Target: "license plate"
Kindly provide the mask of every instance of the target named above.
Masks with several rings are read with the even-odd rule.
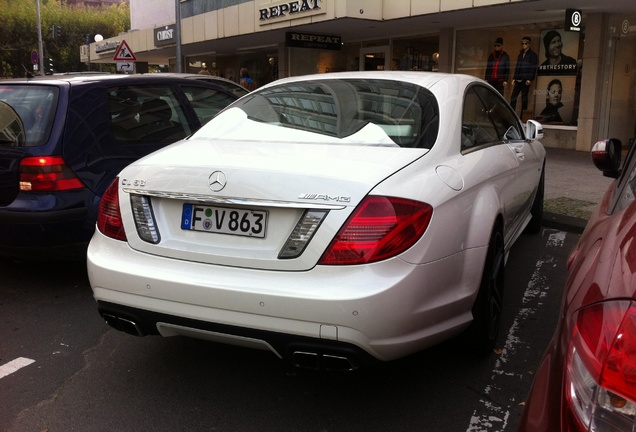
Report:
[[[195,204],[184,204],[182,214],[181,228],[185,230],[190,230],[215,233],[263,238],[265,238],[268,213],[264,211],[199,205]]]

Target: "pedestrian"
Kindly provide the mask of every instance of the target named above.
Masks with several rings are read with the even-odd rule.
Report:
[[[486,81],[492,85],[500,94],[504,95],[504,86],[506,86],[509,78],[510,66],[510,61],[509,56],[503,49],[503,38],[497,37],[494,44],[494,49],[490,54],[487,60],[487,66],[485,76]]]
[[[211,75],[207,68],[207,66],[205,62],[204,61],[201,65],[201,69],[199,70],[198,74],[205,75]]]
[[[533,81],[536,77],[538,61],[538,56],[531,48],[531,38],[525,35],[521,41],[522,47],[518,55],[515,67],[515,71],[513,77],[513,89],[510,103],[513,109],[516,110],[516,103],[520,92],[521,94],[521,106],[522,112],[528,109],[528,98],[530,87]]]
[[[240,85],[241,85],[250,91],[254,90],[256,89],[256,85],[254,81],[250,76],[247,68],[241,68],[240,71]]]

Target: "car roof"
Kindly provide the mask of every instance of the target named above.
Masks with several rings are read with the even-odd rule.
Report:
[[[439,82],[444,81],[455,86],[465,86],[469,82],[485,82],[482,80],[470,75],[435,72],[404,71],[354,71],[350,72],[337,72],[325,74],[316,74],[283,78],[268,84],[262,87],[268,87],[274,85],[304,81],[313,81],[333,79],[365,79],[402,81],[411,83],[428,88]]]
[[[161,73],[162,76],[168,76],[178,78],[186,78],[190,80],[204,81],[207,82],[218,83],[225,86],[235,92],[239,92],[240,95],[246,94],[250,92],[250,90],[239,84],[229,79],[217,76],[204,74],[182,73],[176,73],[170,72],[168,73]]]
[[[206,75],[190,73],[165,72],[158,74],[164,76],[169,76],[179,78],[183,78],[205,80],[220,81],[230,83],[239,86],[241,85],[229,79],[222,77],[211,75]]]
[[[0,85],[17,84],[38,84],[45,83],[61,85],[64,84],[81,84],[100,83],[106,81],[122,81],[122,84],[132,84],[136,82],[152,82],[153,80],[166,81],[173,83],[192,84],[194,80],[176,76],[170,76],[167,74],[134,74],[130,75],[122,74],[110,74],[106,73],[100,74],[72,74],[36,76],[25,78],[19,78],[1,81]],[[221,84],[216,84],[212,81],[205,81],[205,83],[227,91]]]

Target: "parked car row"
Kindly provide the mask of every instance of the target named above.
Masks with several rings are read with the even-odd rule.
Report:
[[[496,340],[503,311],[504,268],[508,252],[522,232],[537,232],[542,224],[545,157],[540,123],[529,121],[523,125],[504,99],[483,81],[468,76],[433,73],[358,72],[287,78],[250,92],[215,77],[193,75],[91,76],[5,81],[0,84],[0,255],[15,257],[87,257],[90,280],[99,313],[112,327],[136,335],[181,335],[268,350],[300,367],[350,371],[367,363],[397,359],[459,335],[479,351],[490,352]],[[521,421],[521,431],[632,431],[636,424],[636,252],[636,150],[632,146],[621,166],[622,144],[617,140],[602,140],[593,147],[592,160],[605,175],[616,179],[592,216],[569,262],[560,321],[537,373]]]

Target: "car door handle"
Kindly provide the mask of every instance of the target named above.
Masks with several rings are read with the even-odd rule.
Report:
[[[518,159],[523,160],[525,159],[525,154],[523,151],[523,146],[518,146],[513,144],[511,146],[514,152]]]

